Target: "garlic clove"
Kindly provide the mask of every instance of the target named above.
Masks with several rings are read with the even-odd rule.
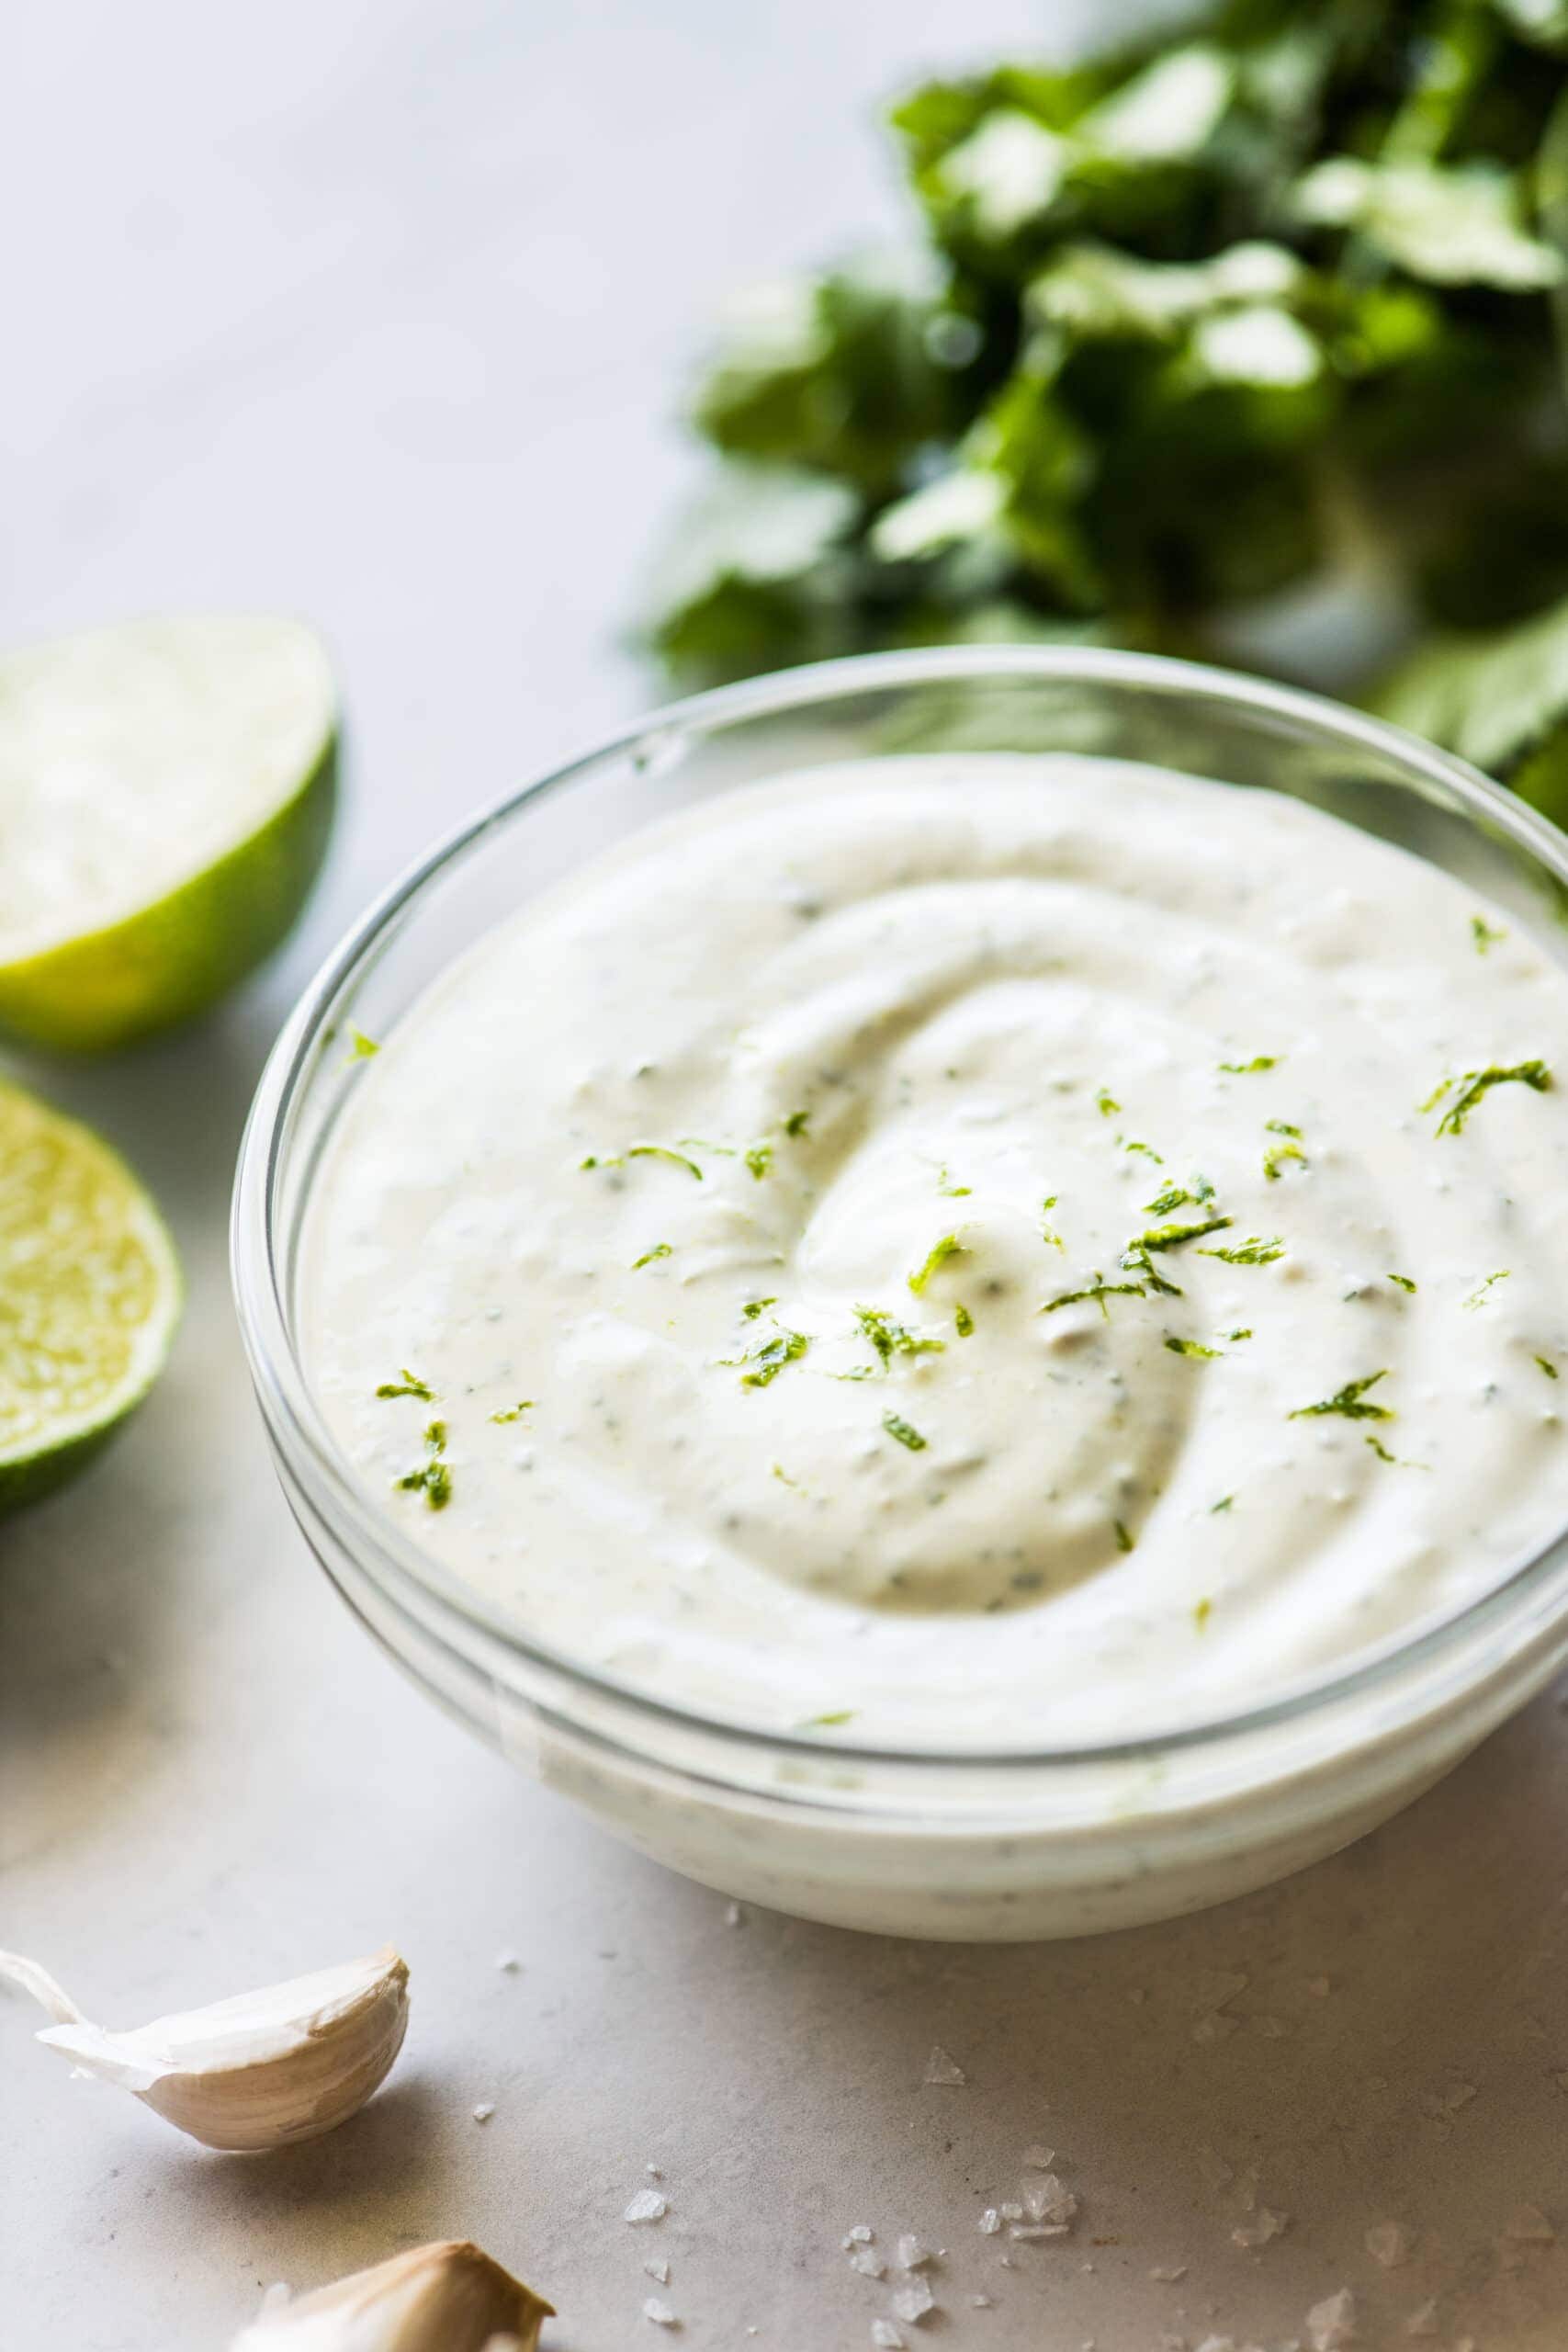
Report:
[[[448,2241],[424,2245],[293,2301],[270,2304],[234,2341],[231,2352],[537,2352],[540,2326],[555,2309],[471,2243]]]
[[[74,2067],[129,2090],[188,2135],[217,2150],[253,2153],[317,2137],[347,2120],[366,2103],[391,2068],[406,2031],[408,1970],[389,1946],[372,1956],[123,2032],[108,2032],[89,2021],[57,1983],[34,1962],[0,1951],[0,1976],[28,1993],[58,2020],[37,2038],[70,2059]]]

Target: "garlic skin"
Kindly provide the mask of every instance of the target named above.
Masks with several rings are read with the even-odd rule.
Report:
[[[386,2077],[401,2046],[408,2020],[407,1966],[391,1947],[368,1957],[122,2032],[109,2032],[91,2023],[49,1973],[32,1961],[0,1951],[0,1975],[31,1995],[59,2022],[36,2037],[83,2071],[128,2089],[181,2131],[210,2148],[231,2153],[256,2153],[308,2140],[331,2131],[361,2109]]]
[[[537,2352],[540,2326],[555,2309],[471,2243],[449,2241],[429,2244],[295,2300],[271,2304],[234,2341],[230,2352]]]

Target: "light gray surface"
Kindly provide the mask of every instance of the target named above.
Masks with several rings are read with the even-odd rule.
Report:
[[[1568,2256],[1501,2234],[1527,2199],[1568,2230],[1565,1724],[1550,1697],[1402,1822],[1300,1882],[1200,1921],[1079,1947],[970,1953],[859,1939],[761,1916],[730,1928],[721,1902],[623,1853],[440,1721],[371,1651],[306,1558],[272,1484],[229,1312],[222,1238],[228,1179],[249,1089],[291,990],[368,894],[455,817],[623,714],[641,684],[609,645],[632,571],[686,464],[665,420],[697,322],[729,286],[896,213],[868,108],[917,62],[1022,37],[1037,12],[1007,0],[798,0],[795,8],[286,5],[246,12],[176,5],[34,10],[12,35],[0,105],[0,203],[8,224],[0,622],[9,637],[157,605],[296,605],[333,637],[352,714],[352,796],[328,884],[280,967],[205,1032],[103,1069],[35,1074],[126,1145],[166,1201],[190,1270],[193,1304],[173,1368],[140,1427],[77,1491],[4,1531],[0,1939],[39,1953],[110,2023],[128,2023],[397,1939],[413,1965],[414,2026],[392,2086],[356,2122],[314,2148],[248,2164],[209,2157],[29,2043],[30,2010],[0,2001],[0,2340],[17,2352],[217,2352],[273,2278],[305,2286],[438,2233],[473,2233],[558,2302],[554,2345],[594,2352],[662,2340],[637,2314],[660,2256],[690,2346],[864,2346],[886,2290],[847,2271],[839,2239],[851,2223],[919,2230],[949,2248],[935,2315],[911,2341],[1139,2352],[1222,2327],[1279,2340],[1341,2283],[1364,2294],[1366,2342],[1403,2342],[1403,2317],[1438,2291],[1441,2343],[1547,2351],[1568,2325]],[[1084,2210],[1072,2240],[1001,2254],[975,2226],[1037,2139],[1059,2147]],[[1248,2167],[1290,2230],[1258,2252],[1235,2246]],[[649,2162],[663,2166],[672,2213],[657,2232],[618,2219]],[[1419,2235],[1417,2259],[1385,2276],[1361,2241],[1387,2215]],[[964,2088],[920,2086],[933,2041],[966,2069]]]

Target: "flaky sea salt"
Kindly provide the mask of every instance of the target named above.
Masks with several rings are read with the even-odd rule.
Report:
[[[1066,2225],[1072,2222],[1078,2211],[1078,2199],[1054,2172],[1046,2172],[1039,2182],[1030,2184],[1025,2189],[1023,2201],[1029,2220],[1036,2223],[1047,2222]]]
[[[997,2208],[986,2208],[979,2218],[978,2226],[981,2234],[993,2235],[1000,2231],[1002,2217]]]
[[[645,2274],[660,2285],[668,2285],[671,2275],[671,2269],[669,2262],[662,2260],[646,2262],[643,2267]]]
[[[971,2308],[979,2310],[992,2308],[992,2300],[984,2292],[969,2295],[968,2303]]]
[[[671,2306],[655,2297],[649,2297],[641,2306],[643,2316],[655,2325],[669,2329],[677,2328],[681,2323]]]
[[[1011,2240],[1022,2242],[1037,2242],[1066,2235],[1068,2232],[1066,2224],[1021,2222],[1010,2225],[1009,2235]]]
[[[966,2075],[949,2052],[940,2045],[933,2045],[928,2059],[923,2079],[926,2086],[960,2086],[966,2084]]]
[[[662,2220],[669,2210],[667,2201],[662,2195],[653,2189],[642,2189],[634,2195],[625,2211],[624,2219],[627,2223],[636,2224],[652,2223]]]
[[[1182,2264],[1157,2266],[1151,2267],[1149,2274],[1151,2280],[1161,2283],[1178,2283],[1188,2276],[1188,2265]]]
[[[873,2321],[871,2328],[871,2340],[874,2346],[878,2347],[878,2352],[903,2352],[904,2339],[898,2330],[891,2322],[880,2318]]]
[[[874,2250],[862,2247],[855,2250],[850,2256],[850,2267],[861,2275],[878,2280],[886,2275],[886,2264]]]
[[[663,2176],[661,2167],[651,2163],[647,2163],[644,2167],[645,2174],[651,2179],[660,2179]]]
[[[1288,2225],[1288,2217],[1263,2205],[1247,2221],[1237,2224],[1230,2233],[1232,2244],[1245,2250],[1253,2250],[1268,2243],[1283,2233]]]
[[[1024,2168],[1049,2171],[1055,2162],[1056,2151],[1041,2143],[1032,2143],[1023,2152],[1022,2162]]]
[[[1354,2342],[1358,2332],[1358,2312],[1355,2296],[1347,2287],[1310,2307],[1305,2316],[1307,2340],[1314,2352],[1341,2352],[1341,2348]]]
[[[1368,2229],[1364,2240],[1367,2251],[1382,2267],[1392,2269],[1408,2261],[1413,2249],[1409,2233],[1398,2221],[1385,2220]]]
[[[868,2225],[857,2224],[848,2230],[841,2241],[842,2248],[847,2251],[857,2245],[870,2245],[874,2242],[874,2233]]]
[[[1006,2222],[1019,2222],[1024,2219],[1024,2210],[1021,2204],[1015,2201],[1005,2201],[998,2208],[1001,2219]]]
[[[476,2103],[471,2111],[473,2120],[478,2124],[485,2124],[496,2111],[493,2103],[486,2101]]]
[[[923,2278],[915,2278],[894,2292],[891,2300],[893,2311],[898,2320],[918,2324],[935,2307],[935,2300],[931,2287]]]
[[[726,1925],[731,1928],[739,1928],[743,1924],[745,1916],[739,1902],[732,1902],[728,1905],[724,1917]]]
[[[518,1973],[521,1968],[521,1962],[516,1953],[509,1950],[502,1951],[497,1955],[494,1964],[497,1971],[512,1973]]]
[[[902,2233],[897,2241],[897,2260],[901,2267],[907,2271],[916,2270],[933,2263],[939,2258],[938,2250],[927,2245],[917,2236],[911,2233]]]

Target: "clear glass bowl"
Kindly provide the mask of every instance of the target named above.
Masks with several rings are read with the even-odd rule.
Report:
[[[1091,1747],[944,1757],[795,1738],[686,1713],[558,1656],[430,1557],[356,1478],[312,1396],[298,1348],[299,1238],[323,1145],[363,1069],[342,1047],[348,1023],[383,1036],[457,953],[523,903],[632,828],[691,802],[782,770],[919,748],[1091,752],[1293,795],[1413,851],[1505,904],[1565,962],[1568,841],[1536,813],[1458,761],[1394,729],[1303,693],[1197,666],[1099,650],[985,648],[897,653],[795,670],[675,704],[466,824],[387,893],[330,957],[284,1028],[262,1078],[242,1148],[232,1223],[234,1286],[254,1380],[286,1493],[307,1539],[353,1609],[408,1674],[460,1719],[640,1849],[730,1894],[827,1921],[895,1933],[985,1941],[1085,1933],[1200,1908],[1303,1866],[1357,1837],[1428,1785],[1542,1684],[1568,1655],[1568,1533],[1562,1533],[1443,1623],[1223,1719]]]

